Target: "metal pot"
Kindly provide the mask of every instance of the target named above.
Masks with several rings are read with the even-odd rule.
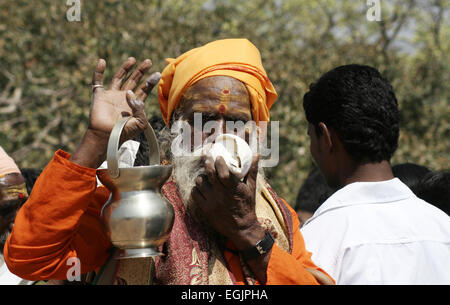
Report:
[[[122,250],[115,258],[151,257],[161,255],[157,248],[164,243],[171,231],[174,220],[174,211],[172,206],[161,194],[161,187],[171,175],[172,167],[168,165],[160,165],[160,153],[155,134],[150,124],[144,132],[149,145],[150,155],[150,166],[123,168],[118,168],[118,151],[120,136],[123,128],[130,117],[126,117],[118,121],[112,131],[109,139],[107,153],[107,169],[101,169],[96,172],[99,179],[111,192],[109,199],[103,207],[101,213],[101,218],[104,230],[114,246]]]

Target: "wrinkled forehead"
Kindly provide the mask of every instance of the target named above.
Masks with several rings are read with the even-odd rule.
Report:
[[[252,116],[251,111],[251,103],[250,96],[244,83],[234,78],[226,76],[211,76],[200,80],[188,88],[184,93],[180,101],[179,108],[177,112],[184,117],[187,117],[193,113],[198,112],[209,114],[222,115],[226,117],[234,117],[246,121],[251,120]]]

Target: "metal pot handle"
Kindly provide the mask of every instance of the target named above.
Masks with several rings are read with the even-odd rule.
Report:
[[[110,135],[108,143],[107,154],[107,165],[108,173],[111,178],[118,178],[120,174],[119,168],[118,157],[118,153],[120,137],[123,129],[126,123],[131,117],[124,117],[119,120],[115,125]],[[160,165],[160,157],[159,146],[153,129],[148,122],[148,127],[143,131],[148,143],[149,149],[149,165]]]

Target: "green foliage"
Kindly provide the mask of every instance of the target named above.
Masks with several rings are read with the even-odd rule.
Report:
[[[302,110],[302,98],[309,85],[323,73],[335,66],[352,63],[361,63],[375,66],[391,81],[396,91],[402,115],[400,144],[392,163],[415,162],[437,169],[447,168],[450,161],[449,146],[450,133],[449,72],[449,3],[444,1],[382,0],[381,22],[369,22],[366,18],[366,1],[256,0],[252,1],[226,0],[189,1],[159,0],[120,1],[116,0],[91,1],[81,0],[81,22],[69,22],[66,17],[67,8],[66,1],[34,1],[2,0],[0,4],[0,143],[22,167],[43,168],[58,148],[73,152],[85,131],[91,102],[90,87],[93,69],[98,58],[105,58],[107,62],[106,84],[114,72],[127,57],[133,56],[140,60],[151,58],[154,64],[153,71],[161,71],[165,65],[165,58],[178,56],[183,52],[216,39],[238,37],[249,38],[260,50],[266,70],[280,96],[271,111],[273,120],[280,120],[280,162],[278,166],[267,171],[271,184],[289,203],[294,204],[299,187],[312,166],[306,129],[306,123]],[[146,110],[149,116],[160,112],[154,92],[147,101]]]

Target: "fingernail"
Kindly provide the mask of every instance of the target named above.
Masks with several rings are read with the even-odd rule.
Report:
[[[154,86],[155,85],[158,83],[161,77],[161,73],[157,72],[153,74],[149,77],[148,82],[149,84]]]

